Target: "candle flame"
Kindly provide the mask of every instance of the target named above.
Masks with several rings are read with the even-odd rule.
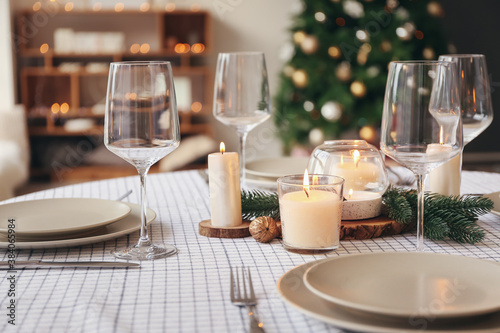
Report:
[[[312,185],[319,185],[319,176],[315,175],[314,174],[312,181]]]
[[[303,189],[307,197],[308,199],[309,197],[309,192],[308,194],[309,188],[309,177],[307,169],[305,169],[303,181]]]
[[[348,192],[348,198],[351,199],[353,194],[353,189],[350,189]]]
[[[352,156],[353,154],[353,159],[356,166],[357,169],[360,159],[360,154],[358,150],[354,150]]]
[[[220,145],[220,151],[222,155],[225,151],[225,146],[224,142],[221,142]]]

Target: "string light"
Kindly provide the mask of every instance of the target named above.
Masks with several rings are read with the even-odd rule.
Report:
[[[47,53],[49,49],[49,47],[47,43],[45,43],[41,45],[40,48],[40,52],[43,54]]]
[[[33,11],[37,11],[41,9],[42,5],[41,6],[41,2],[38,1],[34,3],[32,9],[33,7]]]
[[[133,43],[135,44],[132,44],[130,48],[130,52],[134,54],[138,53],[140,50],[140,45],[137,43]]]
[[[62,103],[60,107],[60,109],[61,113],[66,114],[69,110],[69,104],[67,103]]]
[[[124,4],[120,2],[116,4],[114,8],[114,9],[116,12],[120,12],[124,10]]]
[[[60,108],[60,107],[59,103],[54,103],[51,107],[51,111],[53,114],[57,114],[59,112]]]
[[[72,2],[67,2],[69,3],[66,3],[64,7],[65,11],[69,12],[69,11],[73,10],[74,6]]]
[[[140,7],[140,11],[145,12],[147,12],[150,8],[150,4],[146,2],[145,2],[141,4]]]
[[[176,6],[175,3],[168,3],[165,8],[165,9],[167,12],[171,12],[175,10]]]
[[[149,52],[150,50],[150,45],[147,43],[143,43],[140,47],[140,52],[144,54]]]
[[[205,49],[205,45],[201,43],[196,43],[191,46],[191,51],[194,53],[202,53]]]
[[[202,109],[202,103],[198,102],[193,102],[191,106],[191,110],[196,113],[200,112]]]

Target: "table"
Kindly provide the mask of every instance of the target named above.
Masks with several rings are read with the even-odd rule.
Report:
[[[6,315],[8,281],[2,276],[0,284],[1,315],[0,332],[245,332],[249,323],[244,310],[232,305],[229,300],[229,267],[245,265],[251,268],[258,302],[258,310],[267,332],[340,332],[340,330],[305,316],[288,306],[281,300],[276,289],[276,283],[285,272],[298,265],[322,258],[369,252],[398,251],[414,251],[415,235],[411,233],[362,241],[342,241],[338,251],[325,255],[306,256],[285,252],[278,239],[269,244],[260,244],[252,238],[236,239],[223,239],[207,238],[198,235],[198,222],[209,218],[209,187],[196,171],[150,174],[148,185],[148,203],[159,215],[150,228],[153,241],[173,244],[181,251],[175,256],[150,262],[143,262],[141,268],[136,270],[114,269],[85,269],[63,268],[18,271],[16,290],[16,326],[8,325]],[[88,197],[113,199],[133,188],[133,193],[125,201],[139,202],[139,179],[135,176],[78,184],[30,194],[12,199],[7,202],[35,199],[65,197]],[[476,245],[459,244],[451,241],[426,242],[426,251],[468,256],[500,261],[500,217],[488,213],[478,222],[488,232],[484,242]],[[138,231],[126,237],[82,247],[39,250],[20,250],[17,260],[35,259],[58,260],[113,260],[109,250],[133,243],[138,239]],[[486,193],[500,190],[500,174],[477,172],[463,172],[462,193]]]

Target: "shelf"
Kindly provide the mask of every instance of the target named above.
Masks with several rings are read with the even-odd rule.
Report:
[[[88,130],[82,131],[67,132],[62,126],[55,126],[51,128],[44,126],[29,126],[29,132],[28,130],[30,136],[104,136],[104,126],[94,126]]]
[[[172,50],[164,49],[152,51],[145,53],[117,52],[119,53],[63,53],[57,52],[50,50],[45,53],[41,53],[39,49],[35,48],[29,48],[21,50],[20,55],[24,57],[38,57],[42,58],[46,57],[59,58],[76,58],[74,59],[83,58],[119,58],[117,59],[125,58],[129,58],[160,57],[188,57],[205,56],[207,55],[207,51],[200,52],[196,53],[191,51],[184,53],[178,53]]]

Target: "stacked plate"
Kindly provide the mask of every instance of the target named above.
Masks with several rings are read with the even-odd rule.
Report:
[[[500,265],[494,262],[459,256],[429,253],[373,253],[339,257],[306,264],[295,268],[285,274],[278,283],[278,289],[283,299],[302,313],[344,329],[372,332],[472,332],[483,333],[500,331]]]
[[[246,163],[245,169],[246,175],[246,182],[249,187],[273,191],[277,191],[277,179],[285,175],[298,174],[303,174],[309,159],[302,157],[280,157],[276,158],[269,158],[257,160]]]
[[[15,249],[34,248],[51,248],[77,246],[98,242],[118,237],[132,232],[140,228],[140,205],[117,201],[86,198],[63,198],[59,199],[48,199],[18,202],[0,205],[0,248],[8,248],[10,235],[15,235]],[[155,220],[156,214],[149,208],[147,212],[148,224]],[[14,227],[9,229],[9,220],[14,220]]]
[[[500,192],[494,192],[492,193],[486,194],[482,197],[490,198],[489,199],[493,201],[494,205],[490,212],[495,215],[500,216]]]

